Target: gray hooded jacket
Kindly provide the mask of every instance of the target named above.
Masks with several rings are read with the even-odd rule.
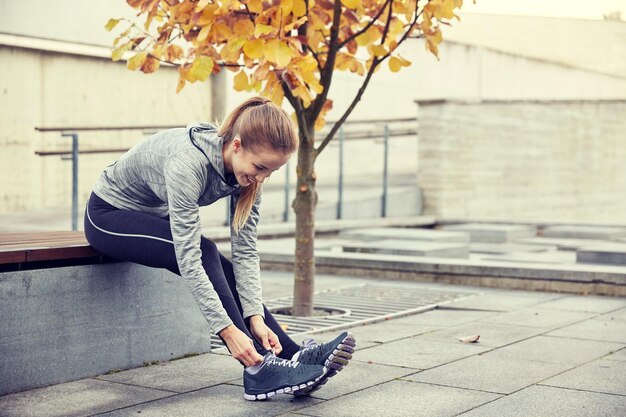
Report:
[[[118,208],[139,211],[162,217],[169,216],[174,247],[179,268],[202,312],[211,325],[213,332],[217,333],[232,323],[211,284],[201,262],[201,224],[199,216],[199,207],[209,205],[221,198],[231,196],[231,221],[241,189],[234,178],[229,182],[226,178],[222,151],[224,139],[218,136],[214,125],[207,124],[194,124],[189,126],[160,132],[137,144],[115,163],[104,170],[93,190],[101,199]],[[244,318],[254,315],[263,315],[259,260],[256,246],[260,199],[259,193],[245,226],[237,234],[231,229],[232,261]]]

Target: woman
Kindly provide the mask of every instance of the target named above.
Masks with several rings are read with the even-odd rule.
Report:
[[[293,123],[284,111],[265,98],[253,97],[234,109],[219,129],[209,124],[197,124],[158,133],[135,146],[102,173],[90,196],[85,216],[85,234],[90,244],[102,254],[118,259],[169,270],[183,277],[211,328],[224,342],[234,358],[244,365],[244,398],[250,400],[265,399],[277,393],[292,392],[307,394],[321,386],[351,359],[355,343],[353,336],[345,332],[329,343],[298,346],[283,330],[262,303],[259,260],[256,248],[257,227],[262,184],[271,174],[285,164],[297,148],[298,138]],[[199,209],[229,195],[231,199],[231,231],[232,263],[219,253],[214,243],[201,235]]]

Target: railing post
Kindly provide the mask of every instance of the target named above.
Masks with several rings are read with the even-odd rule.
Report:
[[[388,184],[388,163],[389,133],[389,129],[388,124],[384,124],[384,151],[383,174],[383,189],[381,205],[381,215],[383,218],[387,216]]]
[[[72,230],[77,232],[78,228],[78,156],[79,158],[78,152],[79,148],[78,135],[77,133],[62,133],[62,137],[72,137],[72,215]]]
[[[344,167],[343,163],[344,159],[343,157],[344,149],[344,142],[345,138],[344,129],[342,125],[339,130],[339,167],[338,190],[337,216],[337,220],[342,218],[343,196]]]
[[[226,199],[226,218],[224,224],[224,225],[229,227],[230,229],[231,223],[231,202],[232,196],[228,196]]]
[[[289,207],[290,181],[289,177],[290,178],[289,174],[290,170],[290,162],[288,161],[285,168],[286,169],[285,174],[284,199],[284,203],[283,222],[287,222],[289,218]]]

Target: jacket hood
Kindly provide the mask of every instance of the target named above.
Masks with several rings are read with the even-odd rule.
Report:
[[[217,135],[217,128],[215,125],[208,123],[194,123],[188,125],[187,129],[190,139],[205,155],[211,164],[223,179],[225,179],[225,172],[223,156],[223,152],[224,138]]]

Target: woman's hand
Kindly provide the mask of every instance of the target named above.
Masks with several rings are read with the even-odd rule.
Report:
[[[226,343],[231,355],[246,366],[251,366],[262,362],[263,358],[256,350],[251,339],[244,333],[232,324],[218,333]]]
[[[258,315],[250,316],[250,330],[252,334],[257,340],[264,348],[269,350],[274,349],[274,353],[277,355],[282,351],[282,347],[276,334],[266,325],[262,316]]]

